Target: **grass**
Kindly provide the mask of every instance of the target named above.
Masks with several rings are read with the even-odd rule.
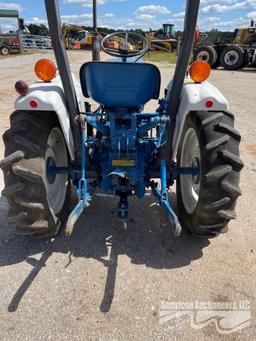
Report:
[[[144,61],[153,62],[166,62],[172,64],[176,64],[178,58],[177,53],[176,51],[171,53],[161,52],[154,51],[144,57],[143,58]],[[193,61],[193,54],[191,53],[189,63],[190,65]]]
[[[177,60],[177,56],[176,52],[171,53],[161,52],[156,52],[154,51],[144,57],[143,56],[143,60],[151,62],[166,62],[172,64],[176,64]]]

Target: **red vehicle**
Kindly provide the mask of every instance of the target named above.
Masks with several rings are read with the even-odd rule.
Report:
[[[11,33],[1,35],[0,38],[0,53],[4,55],[7,55],[13,51],[18,51],[22,53],[22,43],[21,39],[22,31],[25,27],[24,26],[24,20],[20,18],[19,19],[19,14],[17,10],[10,10],[2,9],[4,10],[0,10],[0,18],[13,18],[17,19],[18,29],[15,34],[9,34]]]
[[[0,51],[2,55],[7,55],[14,51],[20,50],[20,40],[18,36],[7,35],[4,35],[0,36]]]

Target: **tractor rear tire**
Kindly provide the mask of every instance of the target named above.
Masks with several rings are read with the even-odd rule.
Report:
[[[225,48],[221,54],[220,58],[220,62],[221,66],[225,68],[227,70],[238,70],[246,66],[247,58],[244,49],[239,46],[229,46]]]
[[[66,208],[70,187],[67,175],[59,174],[49,183],[46,171],[46,159],[53,154],[57,166],[68,166],[68,156],[65,141],[57,119],[54,113],[44,112],[31,112],[17,111],[12,114],[10,119],[11,123],[10,128],[4,133],[3,138],[5,145],[5,158],[0,162],[0,166],[4,173],[5,187],[2,194],[8,201],[10,207],[9,216],[9,222],[16,224],[16,232],[20,234],[41,237],[50,237],[56,235],[60,227],[62,215]],[[67,161],[60,165],[59,159]],[[55,156],[57,150],[61,156]]]
[[[234,118],[232,114],[223,112],[193,112],[188,115],[185,123],[178,150],[177,157],[177,167],[183,167],[195,165],[199,166],[200,172],[199,176],[185,175],[180,175],[177,180],[177,198],[179,214],[182,226],[188,231],[194,235],[206,237],[216,237],[219,233],[227,232],[227,226],[230,220],[236,218],[235,209],[237,198],[241,195],[241,191],[239,187],[240,173],[243,167],[243,163],[239,155],[239,146],[241,137],[238,131],[234,129]]]

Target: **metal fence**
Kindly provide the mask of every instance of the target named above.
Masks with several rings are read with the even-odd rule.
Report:
[[[22,36],[23,48],[26,49],[50,49],[52,48],[52,44],[51,39],[49,36],[42,36],[28,35],[24,35]]]

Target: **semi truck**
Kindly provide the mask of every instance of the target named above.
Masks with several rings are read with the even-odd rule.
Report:
[[[194,61],[199,60],[203,60],[209,63],[213,69],[221,66],[228,70],[238,70],[248,66],[256,67],[256,25],[252,19],[250,26],[244,27],[239,28],[234,31],[234,38],[231,44],[222,42],[218,42],[213,44],[201,44],[197,45],[194,49],[193,56]]]

